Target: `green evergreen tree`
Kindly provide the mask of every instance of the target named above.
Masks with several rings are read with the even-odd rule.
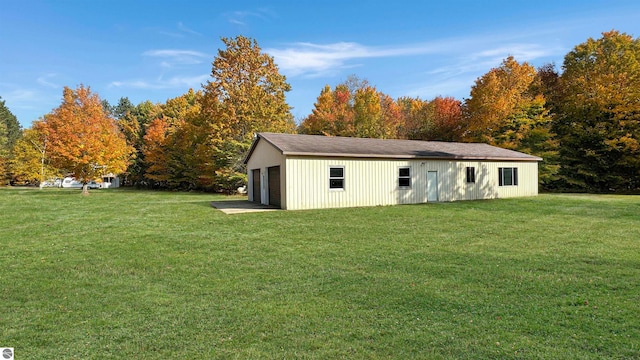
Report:
[[[0,96],[0,185],[6,184],[10,177],[8,164],[10,159],[12,150],[16,142],[21,137],[22,129],[16,117],[6,106],[4,101]]]

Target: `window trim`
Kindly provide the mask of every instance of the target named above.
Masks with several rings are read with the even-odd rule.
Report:
[[[344,191],[345,189],[345,166],[341,165],[330,165],[329,168],[329,190],[332,191]],[[342,177],[332,176],[331,171],[333,169],[341,169],[342,171]],[[334,180],[341,180],[342,182],[342,187],[332,187],[332,181]]]
[[[412,185],[411,166],[399,166],[398,169],[398,188],[403,189],[409,189],[413,186]],[[409,175],[401,175],[401,170],[405,170],[405,169],[409,171]],[[408,185],[401,185],[401,180],[408,180]]]
[[[499,167],[498,170],[499,182],[499,186],[518,186],[518,168],[516,167]],[[508,184],[505,183],[505,170],[508,170],[507,169],[511,171],[511,182]]]
[[[467,166],[466,169],[466,183],[470,184],[472,183],[476,183],[476,176],[475,166]]]

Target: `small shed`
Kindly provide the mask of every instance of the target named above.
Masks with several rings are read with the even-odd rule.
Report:
[[[248,196],[250,201],[290,210],[389,205],[532,196],[538,195],[538,163],[541,158],[523,153],[479,143],[467,143],[337,137],[268,133],[257,133],[245,161],[248,173]]]
[[[102,179],[101,188],[116,188],[120,187],[120,178],[116,175],[112,173],[109,173],[104,175],[103,174]]]

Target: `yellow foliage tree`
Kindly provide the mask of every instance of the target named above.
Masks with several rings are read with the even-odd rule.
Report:
[[[17,140],[13,149],[13,155],[9,164],[13,180],[19,183],[27,183],[36,184],[53,177],[58,177],[61,175],[59,170],[51,166],[45,137],[39,129],[39,122],[35,122],[31,129],[25,129],[22,133],[22,137]]]

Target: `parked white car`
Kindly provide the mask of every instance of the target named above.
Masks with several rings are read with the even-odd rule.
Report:
[[[75,180],[75,178],[70,177],[66,177],[62,182],[62,187],[65,188],[82,188],[83,184],[79,181]],[[87,183],[88,189],[100,189],[100,184],[94,181],[90,181]]]
[[[82,188],[82,183],[78,181],[71,177],[67,177],[63,179],[62,184],[62,188]]]

